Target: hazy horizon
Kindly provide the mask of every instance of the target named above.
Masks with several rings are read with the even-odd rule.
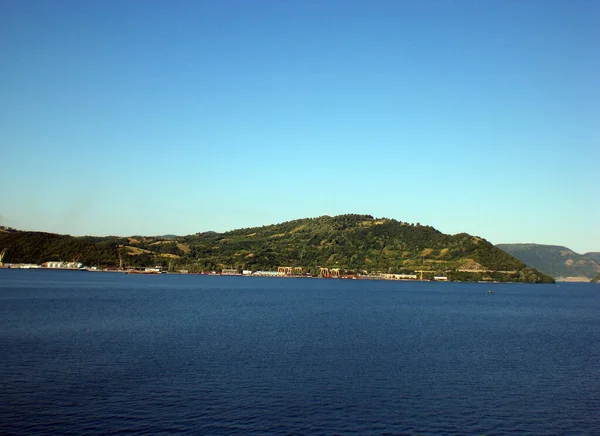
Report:
[[[0,49],[3,53],[0,86],[0,226],[77,235],[180,235],[267,225],[307,217],[359,213],[433,226],[448,235],[463,232],[483,237],[493,243],[533,243],[565,246],[579,253],[600,251],[597,165],[600,157],[600,56],[600,3],[587,1],[491,2],[305,1],[301,2],[243,1],[120,1],[87,2],[58,0],[51,2],[0,1]]]

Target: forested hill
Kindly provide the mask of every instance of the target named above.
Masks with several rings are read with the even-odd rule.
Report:
[[[390,273],[413,274],[418,271],[425,271],[424,278],[430,278],[434,275],[444,275],[453,280],[486,280],[540,282],[552,282],[552,278],[526,266],[523,262],[495,247],[484,239],[466,234],[446,235],[431,227],[364,215],[341,215],[302,219],[267,226],[234,230],[224,233],[208,232],[180,237],[76,238],[72,237],[30,232],[0,233],[0,247],[9,248],[4,262],[42,262],[48,260],[70,260],[77,257],[86,265],[117,266],[120,250],[125,266],[134,266],[162,264],[173,269],[185,269],[191,272],[218,271],[224,268],[234,268],[238,270],[275,270],[280,266],[299,267],[305,273],[317,274],[320,268],[338,268],[345,274]]]
[[[49,261],[77,261],[89,265],[113,266],[118,265],[118,253],[117,248],[120,243],[126,243],[128,238],[100,237],[77,237],[41,232],[19,231],[4,231],[0,230],[0,251],[7,249],[3,263],[32,263],[39,264]]]
[[[521,260],[528,265],[556,278],[577,277],[581,277],[591,279],[600,272],[600,253],[588,253],[581,255],[564,246],[545,245],[537,244],[498,244],[497,247]]]

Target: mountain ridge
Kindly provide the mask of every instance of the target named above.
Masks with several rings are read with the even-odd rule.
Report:
[[[496,246],[534,268],[557,279],[560,278],[573,278],[578,277],[587,279],[591,279],[595,276],[600,273],[600,253],[596,252],[589,252],[584,254],[580,254],[564,246],[529,243],[516,243],[514,244],[497,244]]]

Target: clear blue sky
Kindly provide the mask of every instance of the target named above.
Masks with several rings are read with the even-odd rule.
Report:
[[[600,251],[600,1],[465,1],[365,1],[339,0],[90,1],[0,0],[0,225],[78,235],[187,234],[209,230],[221,231],[328,214],[362,213],[431,225],[446,233],[468,232],[496,243],[525,242],[565,245],[579,252]]]

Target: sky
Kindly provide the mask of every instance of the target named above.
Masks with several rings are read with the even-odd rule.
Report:
[[[0,225],[76,235],[188,234],[265,225],[306,217],[358,213],[430,225],[445,233],[467,232],[495,243],[535,243],[567,246],[579,253],[600,250],[600,1],[459,0],[437,1],[273,0],[162,0],[44,1],[0,0]]]

